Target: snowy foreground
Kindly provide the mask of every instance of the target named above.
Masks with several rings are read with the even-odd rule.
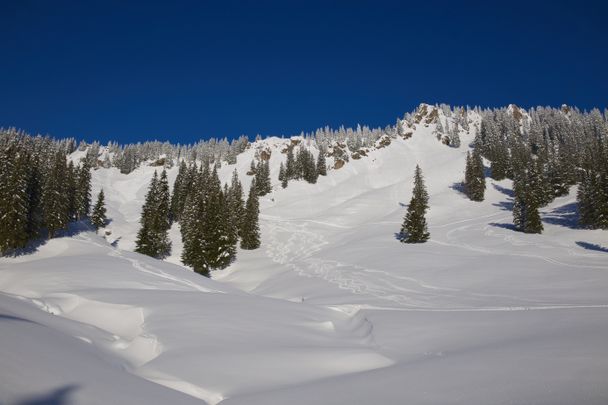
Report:
[[[164,263],[132,252],[141,206],[154,167],[143,167],[125,176],[113,168],[94,171],[94,192],[105,187],[112,234],[107,240],[88,231],[49,241],[32,254],[0,259],[0,404],[203,404],[449,404],[608,404],[608,255],[606,231],[577,230],[574,190],[542,210],[545,232],[541,235],[522,234],[511,230],[511,183],[488,180],[485,202],[469,202],[453,185],[462,179],[467,138],[459,150],[444,146],[424,127],[408,140],[400,139],[319,179],[316,185],[292,182],[285,191],[276,183],[274,193],[261,199],[262,247],[255,251],[239,251],[237,262],[208,280],[179,265],[180,243],[178,226],[172,229],[173,255]],[[396,238],[410,194],[415,164],[422,166],[430,196],[429,228],[432,240],[423,245],[403,245]],[[276,180],[284,140],[262,140],[271,150],[272,177]],[[249,178],[245,176],[254,148],[239,156],[238,167],[247,190]],[[220,174],[226,181],[235,166],[224,166]],[[172,168],[169,179],[174,179],[178,168]]]

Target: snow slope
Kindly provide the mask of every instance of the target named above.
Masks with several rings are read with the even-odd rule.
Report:
[[[321,177],[316,185],[294,181],[261,200],[262,247],[255,251],[239,251],[236,263],[207,280],[178,265],[181,246],[177,226],[172,229],[174,253],[165,263],[132,253],[141,205],[154,168],[145,166],[126,176],[111,168],[94,171],[94,188],[106,190],[111,234],[106,240],[87,231],[49,241],[32,255],[0,259],[0,403],[27,403],[40,396],[64,398],[75,403],[164,403],[289,404],[403,404],[604,404],[608,402],[608,260],[606,232],[576,229],[575,190],[542,209],[545,231],[542,235],[522,234],[511,230],[511,183],[489,180],[484,203],[467,201],[454,184],[462,180],[466,150],[475,132],[462,135],[462,148],[456,149],[440,144],[433,133],[434,125],[419,124],[410,140],[394,139],[392,143]],[[415,164],[421,165],[430,195],[429,227],[432,240],[422,245],[403,245],[396,239],[411,192]],[[271,150],[271,175],[275,182],[287,140],[272,138],[256,143],[238,158],[237,168],[247,190],[250,179],[245,174],[257,148]],[[235,165],[221,168],[220,177],[227,181]],[[168,175],[172,182],[178,170],[173,167]]]

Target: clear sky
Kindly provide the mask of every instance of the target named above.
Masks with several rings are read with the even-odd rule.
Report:
[[[429,1],[203,1],[17,1],[0,1],[0,126],[15,126],[29,132],[124,143],[153,139],[187,143],[201,138],[293,134],[323,126],[356,125],[385,126],[422,102],[498,106],[514,103],[524,106],[572,104],[584,108],[608,106],[608,7],[605,1],[511,1],[507,2]]]

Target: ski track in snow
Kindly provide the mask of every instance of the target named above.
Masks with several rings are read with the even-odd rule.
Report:
[[[398,307],[386,307],[370,305],[353,305],[359,309],[379,309],[407,311],[450,312],[526,311],[535,310],[598,309],[608,309],[608,304],[575,305],[565,304],[554,304],[548,305],[542,302],[510,295],[466,292],[453,288],[435,286],[412,277],[399,276],[386,271],[338,261],[311,257],[323,249],[329,243],[320,232],[314,232],[308,229],[308,222],[322,223],[315,221],[282,220],[267,216],[265,222],[269,235],[266,253],[275,262],[292,270],[302,277],[317,277],[357,295],[366,295],[395,303]],[[434,297],[447,298],[465,298],[473,300],[482,300],[490,297],[503,298],[527,302],[539,305],[526,305],[448,308],[428,306],[429,299]],[[451,242],[444,242],[434,239],[430,241],[440,244],[457,247],[487,254],[506,254],[499,251],[475,247],[464,243],[457,243],[453,233],[466,231],[475,226],[482,226],[484,231],[488,230],[487,219],[504,216],[504,213],[496,213],[475,219],[459,221],[436,228],[445,228],[449,225],[467,224],[448,230],[445,237]],[[509,255],[536,258],[553,264],[581,268],[604,268],[601,266],[579,265],[564,263],[549,257],[533,254],[513,253]],[[286,240],[281,234],[290,234]],[[507,235],[505,239],[511,241],[511,236]],[[519,242],[523,245],[533,245],[528,243]],[[331,308],[342,307],[338,305]]]

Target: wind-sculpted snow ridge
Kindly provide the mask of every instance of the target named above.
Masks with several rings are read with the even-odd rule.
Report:
[[[3,260],[0,275],[3,296],[19,302],[31,312],[34,306],[53,316],[44,318],[44,326],[58,336],[61,343],[86,342],[100,358],[109,358],[120,375],[125,370],[141,378],[214,404],[229,396],[331,376],[391,365],[392,361],[376,351],[370,323],[364,318],[325,308],[254,296],[201,277],[183,268],[113,248],[93,234],[85,233],[76,237],[51,240],[33,257]],[[32,383],[38,390],[47,385],[79,385],[72,395],[80,401],[89,403],[87,399],[96,389],[90,385],[99,371],[92,365],[92,371],[83,370],[79,379],[41,378],[40,382],[16,381],[14,376],[3,374],[0,383],[3,400],[17,399]],[[13,304],[2,301],[1,309],[5,317],[14,310]],[[2,364],[17,368],[23,358],[9,359]],[[5,348],[19,344],[10,336],[1,342]],[[118,392],[114,402],[120,402],[123,397]],[[150,397],[150,403],[164,403]],[[178,396],[172,400],[181,403]],[[45,341],[36,342],[44,347]]]
[[[608,402],[608,339],[608,247],[605,231],[580,229],[576,225],[576,187],[540,210],[545,229],[542,235],[526,234],[512,230],[512,181],[488,179],[484,202],[471,202],[459,190],[467,155],[481,119],[473,110],[467,115],[469,130],[459,129],[460,147],[448,146],[455,134],[438,133],[437,122],[452,129],[456,116],[447,117],[441,108],[424,105],[401,122],[401,132],[354,159],[347,144],[348,162],[336,170],[334,157],[328,157],[329,172],[314,184],[292,180],[284,190],[276,178],[291,139],[269,138],[254,142],[230,165],[224,163],[218,172],[222,181],[228,181],[235,167],[247,190],[251,160],[264,151],[269,160],[274,191],[260,199],[261,248],[251,251],[239,250],[236,262],[225,270],[213,272],[211,281],[180,265],[181,243],[178,224],[170,232],[173,250],[167,261],[159,261],[131,252],[139,225],[139,213],[155,166],[142,165],[126,176],[114,168],[93,171],[94,194],[103,186],[107,198],[110,235],[99,236],[88,232],[49,241],[32,254],[0,259],[0,402],[17,403],[51,398],[78,403],[109,403],[310,404],[404,404],[604,404]],[[425,244],[402,244],[396,239],[411,194],[414,166],[421,165],[430,197],[427,217],[431,239]],[[318,154],[317,145],[311,140],[296,138],[292,141]],[[168,170],[170,184],[176,177],[177,167]]]

